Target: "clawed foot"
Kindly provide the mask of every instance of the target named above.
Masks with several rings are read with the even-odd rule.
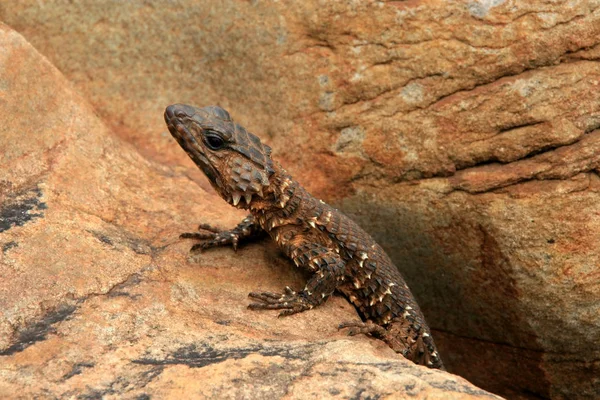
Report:
[[[235,231],[222,231],[208,224],[200,224],[197,230],[206,232],[183,233],[179,237],[184,239],[207,240],[203,242],[193,245],[190,250],[191,253],[199,252],[212,247],[222,246],[231,244],[234,250],[237,251],[239,236]]]
[[[342,329],[349,328],[347,332],[348,336],[354,336],[360,334],[369,334],[375,337],[382,338],[387,332],[384,328],[370,321],[366,322],[354,321],[347,321],[341,323],[338,327],[338,329]]]
[[[277,315],[281,317],[301,312],[313,307],[309,302],[303,292],[297,293],[287,286],[283,294],[268,292],[259,293],[253,292],[249,294],[250,298],[260,301],[260,303],[252,303],[247,307],[254,310],[264,309],[273,310],[284,310]]]

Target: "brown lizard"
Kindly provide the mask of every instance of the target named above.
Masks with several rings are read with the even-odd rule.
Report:
[[[188,155],[206,175],[214,188],[227,202],[236,207],[249,210],[250,214],[234,230],[220,231],[207,224],[199,225],[203,232],[182,234],[181,237],[203,240],[191,248],[192,252],[216,246],[232,245],[235,251],[239,242],[266,231],[282,250],[296,265],[313,273],[303,290],[297,292],[286,286],[283,293],[250,293],[249,297],[257,301],[248,306],[252,309],[281,309],[280,317],[311,309],[321,304],[336,290],[346,296],[358,310],[365,322],[345,322],[339,328],[347,328],[350,335],[361,333],[369,334],[386,342],[393,350],[418,364],[444,369],[425,320],[413,296],[401,275],[382,248],[354,222],[339,211],[311,195],[301,186],[276,162],[272,160],[270,147],[261,143],[260,139],[233,121],[228,112],[217,106],[198,108],[181,104],[168,106],[165,112],[165,121],[171,133]]]

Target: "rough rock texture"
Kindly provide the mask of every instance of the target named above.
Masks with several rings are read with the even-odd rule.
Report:
[[[0,25],[0,143],[0,398],[119,398],[136,399],[163,398],[348,398],[493,399],[498,398],[457,376],[417,366],[399,356],[381,342],[364,337],[348,338],[335,328],[340,321],[357,319],[356,311],[343,299],[336,296],[323,307],[288,318],[247,310],[247,293],[255,289],[281,290],[282,281],[299,288],[304,279],[268,242],[245,246],[235,256],[230,249],[216,249],[197,258],[188,259],[189,243],[177,239],[179,233],[194,226],[201,218],[232,226],[241,216],[213,194],[189,181],[186,168],[164,166],[143,157],[135,147],[112,134],[67,80],[15,31]]]
[[[594,398],[600,394],[600,95],[600,1],[518,1],[504,0],[427,1],[271,2],[207,1],[153,2],[49,4],[31,1],[0,5],[0,19],[19,31],[58,67],[92,105],[109,128],[138,149],[148,161],[130,161],[160,171],[147,178],[141,165],[138,177],[118,187],[118,168],[96,178],[127,197],[122,205],[108,188],[95,195],[103,197],[105,204],[84,193],[61,197],[104,206],[110,221],[126,226],[118,245],[125,251],[143,224],[153,247],[165,246],[160,240],[173,242],[176,229],[215,218],[225,226],[236,218],[210,194],[212,211],[208,215],[196,188],[186,186],[187,177],[208,189],[202,176],[173,144],[160,118],[167,103],[218,104],[229,109],[238,121],[271,143],[289,171],[313,192],[342,207],[381,242],[403,272],[419,300],[449,368],[485,388],[515,398]],[[46,191],[34,185],[19,195],[31,221],[43,221]],[[112,267],[94,268],[116,283],[145,263],[119,255]],[[66,294],[71,289],[47,282],[39,287]],[[85,242],[87,233],[65,238],[65,243]],[[39,144],[62,148],[58,135]],[[157,198],[165,200],[164,208],[145,210]],[[18,166],[33,177],[45,169]],[[141,210],[131,205],[130,196],[143,199]],[[101,291],[111,287],[108,281],[93,280]],[[97,259],[89,245],[80,257]],[[186,202],[165,201],[180,194],[185,196]],[[217,254],[229,263],[236,259],[225,252]],[[9,252],[19,249],[5,240]],[[92,279],[87,270],[80,279]],[[33,253],[26,256],[42,263]],[[65,266],[76,273],[77,265]],[[176,245],[183,255],[185,245]]]

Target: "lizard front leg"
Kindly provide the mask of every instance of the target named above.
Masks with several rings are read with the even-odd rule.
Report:
[[[249,297],[260,302],[250,304],[249,309],[272,309],[283,310],[279,315],[280,317],[297,313],[316,307],[325,301],[335,290],[338,286],[340,281],[344,281],[345,263],[333,250],[319,244],[301,239],[293,240],[285,246],[284,250],[297,266],[314,271],[314,275],[309,279],[304,289],[297,293],[287,286],[282,294],[269,292],[258,293],[254,292],[249,294]]]
[[[235,252],[240,241],[252,238],[258,236],[263,230],[252,215],[249,215],[233,229],[222,231],[208,224],[201,224],[198,229],[207,232],[182,233],[179,238],[202,240],[206,241],[196,244],[191,247],[190,252],[195,252],[204,250],[213,247],[228,245],[232,245]]]

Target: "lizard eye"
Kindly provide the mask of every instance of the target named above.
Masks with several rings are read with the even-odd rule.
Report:
[[[214,134],[207,134],[205,137],[205,142],[208,147],[213,150],[218,150],[224,147],[225,143],[223,139],[220,137]]]

